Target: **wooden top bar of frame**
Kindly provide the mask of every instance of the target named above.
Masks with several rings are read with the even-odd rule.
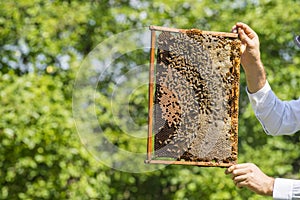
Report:
[[[207,31],[203,31],[198,29],[180,29],[167,27],[155,26],[154,27],[153,25],[149,26],[150,31],[151,30],[158,31],[164,31],[178,33],[184,33],[188,31],[192,31],[199,32],[202,34],[206,34],[216,36],[226,37],[233,38],[238,38],[238,34],[234,33],[220,32]]]

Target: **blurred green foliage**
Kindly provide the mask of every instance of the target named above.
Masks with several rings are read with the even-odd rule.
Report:
[[[269,81],[276,94],[281,98],[286,100],[300,97],[300,73],[300,52],[293,43],[293,35],[300,34],[299,1],[269,0],[179,0],[175,1],[117,0],[14,0],[0,2],[0,132],[0,199],[190,199],[269,199],[257,195],[245,189],[236,189],[230,177],[224,175],[224,168],[204,168],[189,166],[170,166],[153,172],[141,173],[128,173],[114,170],[97,161],[87,152],[78,136],[72,115],[72,90],[76,75],[83,58],[102,41],[115,34],[130,29],[154,25],[182,28],[196,28],[206,30],[229,32],[236,21],[242,21],[248,24],[258,33],[261,43],[262,58],[267,71]],[[250,106],[245,91],[245,78],[242,72],[241,79],[240,114],[239,119],[239,162],[253,162],[269,175],[277,177],[299,178],[300,160],[299,135],[273,137],[265,135]],[[99,92],[96,96],[98,120],[107,138],[118,147],[129,150],[146,151],[146,143],[128,138],[112,121],[112,117],[107,111],[111,107],[108,96],[111,83],[109,78],[97,87]],[[146,104],[147,88],[142,87],[130,97],[130,113],[139,125],[146,124],[147,109]],[[135,56],[134,63],[145,64],[144,56]],[[130,71],[130,63],[124,63],[124,72]],[[125,54],[124,59],[120,58],[118,62],[128,61]]]

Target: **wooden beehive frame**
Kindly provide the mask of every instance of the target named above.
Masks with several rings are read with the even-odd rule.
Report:
[[[237,162],[237,148],[238,136],[237,132],[238,126],[238,108],[239,86],[239,67],[233,70],[235,70],[236,79],[234,83],[233,82],[232,96],[237,97],[232,100],[233,101],[232,105],[235,107],[231,117],[232,132],[230,136],[232,151],[233,155],[229,161],[223,162],[224,161],[206,160],[190,160],[157,158],[154,153],[153,148],[153,126],[154,104],[155,80],[156,71],[155,64],[155,54],[157,38],[156,37],[156,31],[175,33],[184,33],[197,32],[203,35],[210,35],[224,38],[228,38],[237,39],[239,35],[232,33],[218,32],[204,31],[193,29],[189,30],[155,26],[150,26],[151,34],[151,42],[150,59],[149,82],[149,99],[148,110],[148,128],[147,151],[147,158],[145,163],[154,164],[170,164],[191,165],[204,166],[208,167],[212,166],[223,167],[228,167]],[[238,67],[239,65],[239,58],[234,62],[236,62]]]

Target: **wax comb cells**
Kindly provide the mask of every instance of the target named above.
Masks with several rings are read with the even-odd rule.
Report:
[[[192,29],[177,33],[173,33],[166,31],[161,32],[157,39],[156,69],[155,73],[156,83],[154,97],[154,144],[155,158],[169,157],[177,160],[207,162],[209,167],[209,163],[230,163],[236,161],[237,157],[237,137],[239,82],[240,46],[240,40],[237,38],[232,38],[209,34],[205,34],[201,31]]]

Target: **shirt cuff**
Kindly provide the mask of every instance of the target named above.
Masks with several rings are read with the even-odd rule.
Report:
[[[274,200],[287,200],[292,199],[293,191],[293,180],[291,179],[276,178],[275,180],[273,192],[273,196]]]
[[[267,80],[263,88],[260,89],[260,90],[255,93],[249,93],[248,89],[246,87],[246,91],[248,95],[250,101],[253,106],[257,105],[261,103],[265,100],[265,95],[266,97],[268,93],[271,89],[271,88],[269,84]]]

